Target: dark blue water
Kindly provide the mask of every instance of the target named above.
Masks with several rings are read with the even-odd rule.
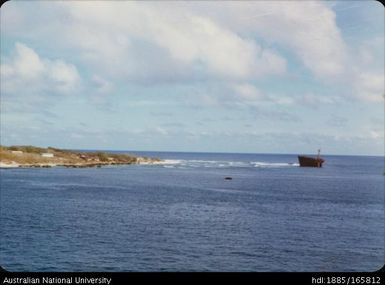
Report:
[[[168,160],[162,165],[139,165],[81,169],[54,168],[48,169],[1,169],[1,224],[0,265],[11,271],[371,271],[379,269],[384,263],[384,161],[382,157],[325,156],[326,162],[323,168],[299,168],[295,155],[220,154],[187,153],[143,153],[148,156],[158,156]],[[231,176],[234,180],[224,180],[225,176]]]

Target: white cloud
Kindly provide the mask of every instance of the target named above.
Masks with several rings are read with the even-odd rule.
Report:
[[[379,131],[371,130],[369,133],[369,137],[373,139],[377,139],[384,138],[384,133],[383,131]]]
[[[219,8],[217,3],[207,2],[184,4],[180,4],[196,10],[203,15],[208,15],[230,29],[240,34],[249,34],[253,33],[261,37],[269,43],[276,43],[286,46],[302,61],[304,65],[316,75],[321,78],[329,78],[341,74],[344,70],[346,62],[345,56],[346,48],[335,19],[336,15],[325,3],[316,1],[260,1],[242,2],[231,1],[227,2],[222,2]]]
[[[60,52],[69,52],[87,69],[99,77],[90,79],[100,93],[107,93],[120,82],[140,82],[146,85],[173,82],[191,82],[195,80],[207,80],[226,81],[228,92],[234,91],[233,86],[247,84],[264,76],[284,74],[287,68],[286,56],[295,56],[315,77],[330,86],[343,84],[347,94],[366,100],[379,100],[380,96],[374,95],[380,90],[378,77],[383,75],[383,63],[378,69],[379,55],[383,58],[383,36],[372,43],[368,41],[358,52],[354,47],[346,45],[342,32],[337,25],[336,16],[331,4],[319,1],[227,1],[223,2],[209,1],[154,2],[114,1],[60,1],[50,2],[38,1],[36,12],[27,14],[29,4],[20,4],[21,9],[15,4],[9,3],[2,12],[2,34],[10,34],[14,37],[39,42]],[[38,56],[34,61],[32,52],[28,65],[22,64],[26,70],[18,68],[19,76],[26,72],[30,75],[39,74],[39,64],[43,63],[45,71],[47,60],[43,60]],[[66,74],[58,75],[64,82],[70,83],[75,72],[67,68]],[[59,93],[71,89],[72,84],[61,83]],[[9,74],[15,71],[2,64],[2,74]],[[291,99],[278,97],[273,99],[286,105]],[[104,78],[115,78],[113,83]],[[37,68],[35,73],[27,70]]]
[[[353,89],[352,92],[354,97],[367,101],[380,102],[383,100],[383,95],[385,91],[384,64],[384,36],[379,37],[375,37],[362,43],[356,47],[352,47],[350,53],[350,61],[355,64],[352,64],[349,72],[347,73],[345,81],[347,86],[351,85]]]
[[[48,77],[51,81],[54,86],[53,88],[59,91],[64,93],[69,92],[74,89],[77,84],[79,80],[79,75],[77,70],[75,66],[71,64],[68,64],[61,60],[57,60],[53,61],[45,60],[46,72],[48,73]]]
[[[3,84],[1,85],[2,92],[15,94],[22,91],[27,91],[31,93],[48,91],[49,92],[55,92],[65,94],[74,90],[79,83],[80,77],[75,66],[60,59],[56,60],[52,60],[40,57],[34,50],[22,43],[16,43],[13,57],[5,59],[1,66],[1,76]]]
[[[36,79],[41,76],[44,71],[44,65],[37,54],[33,50],[22,44],[16,43],[15,50],[16,48],[16,55],[14,59],[13,64],[7,66],[5,70],[9,70],[10,75],[23,77],[21,78],[28,80],[32,79],[32,80]]]
[[[138,79],[141,75],[150,79],[164,78],[167,74],[171,74],[173,78],[182,78],[186,76],[201,78],[208,76],[218,78],[245,79],[256,78],[266,74],[279,74],[284,72],[286,68],[286,60],[272,49],[264,49],[251,38],[247,37],[242,37],[227,27],[218,23],[212,19],[195,14],[186,9],[179,11],[177,5],[151,3],[126,1],[118,2],[93,2],[91,6],[87,1],[59,3],[70,13],[71,25],[63,26],[63,34],[67,43],[80,50],[83,59],[95,66],[102,67],[116,75],[125,76],[132,80]]]
[[[238,84],[233,86],[233,90],[235,91],[237,97],[242,100],[249,101],[254,101],[259,100],[263,98],[263,96],[259,90],[254,86],[250,84]]]
[[[153,131],[157,134],[164,135],[168,135],[168,131],[165,129],[160,127],[156,127]]]
[[[196,62],[200,62],[204,64],[212,74],[224,77],[233,78],[254,78],[266,73],[280,73],[284,71],[285,67],[285,60],[270,50],[261,53],[261,47],[251,40],[243,39],[233,32],[218,25],[210,19],[196,16],[190,16],[182,25],[178,25],[178,29],[174,29],[174,23],[163,23],[164,29],[159,33],[156,39],[159,45],[165,47],[171,54],[176,59],[188,64],[193,64]]]
[[[375,101],[379,102],[383,101],[383,96],[385,89],[385,79],[383,73],[375,73],[365,72],[361,73],[357,72],[356,77],[353,84],[354,84],[357,96],[365,100],[370,101]]]
[[[307,93],[296,98],[295,102],[298,104],[306,106],[313,108],[317,108],[322,105],[331,105],[339,103],[339,98],[335,96],[322,96],[311,93]]]

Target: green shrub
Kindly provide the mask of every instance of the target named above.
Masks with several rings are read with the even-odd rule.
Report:
[[[105,162],[103,161],[108,161],[108,157],[107,154],[100,152],[96,153],[96,154],[99,159],[99,160]]]
[[[20,150],[20,148],[16,146],[11,146],[7,148],[12,151],[16,151]]]

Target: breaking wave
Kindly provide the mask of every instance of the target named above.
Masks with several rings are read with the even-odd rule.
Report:
[[[269,168],[290,167],[298,167],[299,165],[298,163],[284,162],[274,162],[252,161],[226,161],[204,160],[194,160],[172,159],[165,159],[165,160],[155,163],[162,166],[166,168],[226,168],[233,168],[240,167],[247,168],[251,167],[262,168]]]
[[[282,167],[299,166],[299,164],[297,163],[280,163],[262,162],[251,162],[251,164],[255,167]]]

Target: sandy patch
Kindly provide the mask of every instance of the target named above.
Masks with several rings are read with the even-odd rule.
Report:
[[[14,168],[19,167],[19,164],[15,163],[16,162],[4,163],[5,162],[0,162],[0,168]]]

